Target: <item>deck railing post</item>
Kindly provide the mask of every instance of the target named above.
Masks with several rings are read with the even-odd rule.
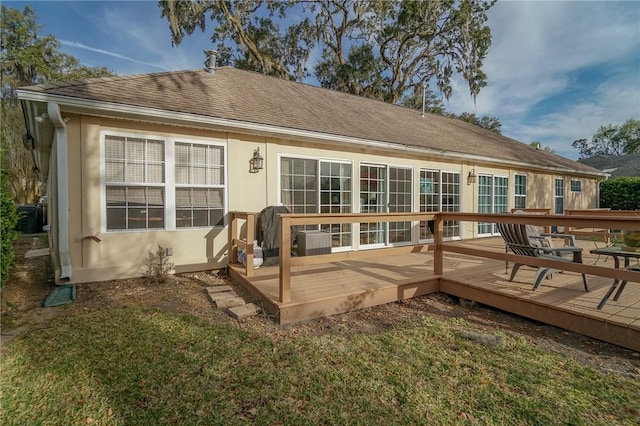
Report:
[[[246,253],[246,263],[245,272],[247,277],[250,277],[254,275],[254,257],[253,244],[255,233],[255,213],[247,213],[246,222],[246,238],[247,242]]]
[[[434,217],[434,242],[435,246],[434,257],[434,275],[443,275],[443,250],[442,246],[443,238],[443,221],[441,215],[437,214]]]
[[[229,263],[232,264],[237,263],[238,259],[237,258],[237,252],[235,249],[234,239],[237,238],[237,220],[235,212],[230,212],[229,224],[228,231],[228,239]]]
[[[281,215],[280,218],[280,230],[279,253],[279,297],[281,303],[289,303],[291,298],[290,289],[290,279],[291,273],[290,269],[291,233],[291,218]]]

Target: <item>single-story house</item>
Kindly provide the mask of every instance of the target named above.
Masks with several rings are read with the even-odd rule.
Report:
[[[285,206],[294,213],[397,212],[504,212],[514,208],[550,208],[560,214],[566,208],[596,208],[598,183],[605,175],[598,170],[464,122],[360,97],[228,67],[103,78],[24,87],[18,90],[36,163],[48,185],[51,241],[57,282],[87,282],[140,276],[148,253],[159,245],[170,248],[176,273],[225,267],[228,261],[227,215],[229,211],[260,211],[267,206]],[[386,224],[329,225],[333,251],[374,248],[428,240],[432,236],[426,223],[403,222]],[[446,223],[445,236],[452,239],[498,235],[491,224]]]

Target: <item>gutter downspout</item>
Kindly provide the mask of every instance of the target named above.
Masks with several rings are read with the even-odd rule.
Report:
[[[69,245],[69,193],[68,158],[68,140],[66,123],[61,115],[59,105],[50,101],[47,105],[47,110],[49,118],[55,127],[54,140],[56,159],[55,169],[57,192],[57,223],[58,245],[58,257],[60,264],[60,281],[68,282],[72,276],[72,269]]]

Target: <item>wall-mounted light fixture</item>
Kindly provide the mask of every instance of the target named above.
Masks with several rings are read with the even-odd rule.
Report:
[[[259,147],[254,150],[253,155],[253,156],[250,160],[250,172],[252,173],[256,173],[263,169],[263,164],[264,160],[262,156],[260,155],[260,151]]]
[[[477,177],[475,171],[476,170],[472,168],[469,172],[467,178],[467,183],[468,185],[475,184],[476,182]]]

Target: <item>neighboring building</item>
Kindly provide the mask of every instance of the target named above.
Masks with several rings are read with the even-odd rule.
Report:
[[[551,208],[561,214],[565,208],[597,208],[597,185],[604,175],[595,169],[455,119],[433,115],[377,101],[227,67],[215,69],[147,74],[25,87],[18,90],[39,171],[48,179],[49,208],[56,281],[83,282],[140,276],[145,257],[159,245],[172,248],[176,272],[221,268],[227,264],[227,232],[225,219],[229,210],[258,212],[269,205],[284,205],[294,212],[398,212],[425,211],[504,212],[512,208]],[[432,237],[424,223],[399,222],[386,226],[371,224],[331,226],[333,250],[364,249],[415,242]],[[469,238],[498,234],[490,224],[446,223],[445,232],[447,238]],[[264,158],[263,170],[251,169],[254,153]]]
[[[616,156],[612,155],[599,155],[579,160],[577,161],[600,170],[608,175],[612,177],[640,177],[640,153]]]

